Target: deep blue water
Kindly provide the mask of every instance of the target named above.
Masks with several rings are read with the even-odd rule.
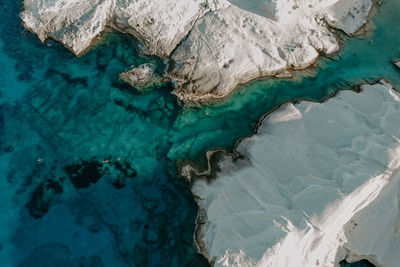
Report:
[[[260,117],[284,101],[306,98],[320,100],[340,89],[348,89],[353,85],[365,80],[372,81],[384,76],[396,85],[400,84],[400,74],[391,63],[391,59],[400,56],[400,26],[396,21],[400,4],[393,0],[388,0],[375,17],[376,31],[366,38],[347,40],[347,44],[341,53],[333,59],[322,59],[314,73],[304,72],[302,78],[291,80],[269,79],[252,83],[241,88],[229,99],[206,107],[186,109],[181,107],[170,93],[172,86],[167,84],[143,95],[118,81],[118,74],[131,67],[150,62],[158,66],[160,74],[165,66],[163,60],[141,55],[138,41],[132,37],[114,33],[104,34],[100,43],[79,59],[56,42],[50,41],[43,44],[33,35],[23,29],[19,16],[22,7],[21,0],[0,0],[0,95],[0,203],[0,259],[3,266],[192,266],[203,262],[196,252],[193,242],[194,222],[197,210],[186,182],[176,176],[176,160],[189,159],[202,164],[205,151],[218,147],[230,148],[238,138],[249,135]]]

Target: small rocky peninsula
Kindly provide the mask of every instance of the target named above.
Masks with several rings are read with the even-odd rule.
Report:
[[[133,35],[144,44],[147,53],[171,59],[166,75],[176,82],[174,93],[184,102],[206,102],[222,98],[231,93],[237,85],[265,76],[289,76],[288,70],[306,68],[316,60],[320,54],[327,55],[334,53],[340,48],[332,27],[351,36],[367,23],[368,16],[373,5],[372,0],[335,0],[283,1],[259,0],[255,1],[225,0],[156,0],[149,1],[139,0],[91,0],[87,1],[75,0],[68,1],[60,0],[51,1],[25,0],[21,17],[26,28],[37,34],[42,41],[51,38],[61,42],[76,55],[81,55],[94,43],[99,35],[108,27]]]

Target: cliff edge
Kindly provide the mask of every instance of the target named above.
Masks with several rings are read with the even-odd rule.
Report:
[[[373,5],[372,0],[333,0],[283,1],[259,0],[250,2],[241,0],[118,0],[53,0],[25,0],[21,16],[26,28],[37,34],[42,41],[52,38],[61,42],[76,55],[82,55],[95,41],[97,36],[108,26],[137,37],[145,45],[147,53],[173,59],[166,74],[175,81],[177,86],[174,92],[183,102],[205,102],[225,97],[239,84],[261,77],[287,75],[286,69],[299,69],[307,67],[315,61],[319,54],[331,54],[339,50],[339,44],[330,28],[336,28],[350,35],[355,34],[367,21],[368,15]]]

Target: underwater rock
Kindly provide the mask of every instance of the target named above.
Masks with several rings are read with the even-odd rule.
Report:
[[[132,68],[132,69],[126,72],[121,73],[119,76],[121,80],[129,84],[140,92],[142,92],[157,85],[159,85],[165,80],[161,76],[155,73],[154,72],[153,68],[148,64],[144,64],[136,68]]]
[[[209,101],[227,96],[238,85],[260,77],[279,75],[288,68],[299,69],[308,67],[318,58],[319,54],[331,54],[339,50],[339,44],[329,27],[333,27],[351,35],[361,28],[366,22],[372,6],[372,0],[341,0],[309,1],[281,0],[274,2],[262,0],[250,3],[242,0],[221,0],[217,1],[195,0],[163,0],[141,1],[117,0],[65,1],[61,0],[51,1],[25,0],[22,15],[25,27],[37,34],[42,41],[48,38],[54,38],[78,55],[86,51],[108,24],[118,30],[133,35],[143,42],[149,54],[173,58],[167,73],[176,82],[177,86],[174,92],[183,102],[196,102]]]
[[[75,188],[85,188],[89,187],[91,183],[96,183],[103,175],[101,171],[102,165],[98,162],[94,160],[90,161],[83,160],[83,161],[69,165],[65,166],[64,169],[68,175],[72,183]]]
[[[86,188],[95,183],[102,177],[105,175],[107,175],[115,179],[112,184],[115,188],[119,189],[123,188],[125,184],[123,180],[136,177],[137,173],[135,169],[131,167],[129,163],[125,161],[115,160],[111,160],[110,158],[102,161],[101,162],[94,159],[88,160],[84,160],[77,162],[71,164],[64,167],[64,169],[71,181],[71,182],[75,188]]]
[[[201,252],[210,260],[215,260],[215,266],[284,266],[313,266],[318,262],[320,266],[336,266],[345,258],[349,262],[365,259],[379,266],[397,266],[400,256],[396,251],[400,244],[398,211],[399,207],[398,197],[400,190],[400,94],[384,81],[373,85],[362,85],[359,93],[352,91],[343,91],[333,98],[323,103],[303,102],[283,105],[264,119],[254,135],[244,139],[236,147],[242,158],[234,160],[226,155],[212,164],[217,169],[214,177],[202,176],[189,166],[184,169],[193,182],[191,190],[200,208],[196,239]]]
[[[56,180],[50,179],[45,183],[41,183],[33,192],[31,196],[30,200],[26,205],[26,207],[31,216],[37,219],[41,217],[48,212],[49,207],[54,194],[61,194],[63,191],[62,185]]]

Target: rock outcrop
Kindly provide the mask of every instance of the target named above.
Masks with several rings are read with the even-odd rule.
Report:
[[[304,1],[297,4],[291,1],[277,1],[272,19],[245,10],[235,5],[207,14],[196,23],[187,39],[177,49],[171,56],[175,63],[173,68],[170,72],[173,77],[181,82],[175,92],[183,101],[205,101],[224,97],[228,94],[238,85],[260,77],[277,75],[283,70],[290,68],[299,69],[307,67],[314,62],[320,53],[331,54],[339,50],[339,45],[334,35],[329,30],[326,21],[332,26],[352,34],[362,26],[372,6],[372,2],[368,1]]]
[[[373,85],[362,85],[360,93],[345,90],[337,96],[323,103],[302,102],[295,105],[286,104],[265,118],[255,134],[239,143],[237,150],[244,158],[234,161],[226,156],[214,164],[219,169],[212,180],[199,176],[193,180],[192,191],[200,208],[196,238],[201,251],[218,266],[335,266],[346,257],[349,261],[360,260],[355,256],[361,256],[381,266],[396,266],[400,260],[399,253],[394,252],[400,247],[399,222],[400,140],[400,96],[385,80]],[[185,169],[189,174],[191,169],[189,165]]]
[[[161,84],[165,79],[161,76],[155,73],[153,67],[148,64],[143,64],[138,67],[122,73],[119,76],[121,80],[129,84],[140,92],[142,92],[153,87]]]
[[[148,53],[164,57],[168,57],[182,39],[188,34],[196,20],[207,12],[216,8],[217,4],[210,4],[205,0],[193,0],[189,1],[183,0],[155,0],[151,1],[139,0],[90,0],[86,1],[78,0],[65,1],[61,0],[52,1],[24,0],[25,11],[21,12],[25,27],[37,34],[43,42],[48,38],[52,38],[63,43],[68,48],[76,54],[79,55],[89,48],[94,39],[104,30],[107,25],[112,26],[121,31],[129,33],[141,40],[146,47]]]
[[[55,1],[47,0],[43,1],[31,0],[24,0],[24,7],[25,9],[22,13],[22,17],[25,27],[38,35],[39,39],[44,42],[48,38],[52,38],[60,42],[78,56],[87,50],[94,40],[105,28],[108,22],[111,18],[112,12],[115,6],[115,1],[109,0],[93,0],[83,1],[79,0],[63,1]]]
[[[96,38],[108,25],[133,35],[143,42],[148,53],[164,57],[171,57],[173,61],[168,71],[169,76],[178,83],[174,93],[184,102],[201,102],[221,98],[229,94],[237,85],[259,77],[278,75],[290,68],[305,68],[314,62],[319,54],[332,54],[339,49],[338,42],[327,25],[339,29],[351,35],[364,25],[372,6],[371,0],[333,0],[283,1],[259,0],[250,2],[239,0],[154,0],[150,1],[138,0],[72,0],[68,1],[60,0],[25,0],[22,18],[26,27],[37,34],[42,41],[49,37],[58,40],[78,56],[87,50]]]

